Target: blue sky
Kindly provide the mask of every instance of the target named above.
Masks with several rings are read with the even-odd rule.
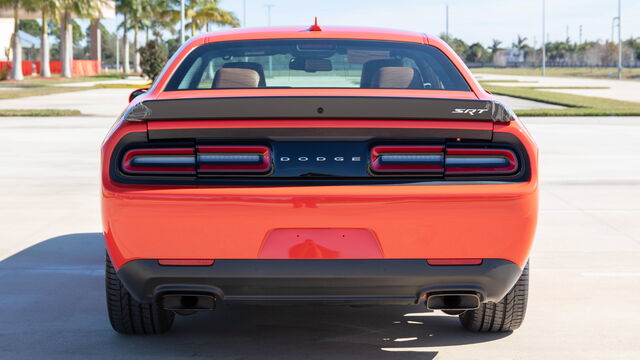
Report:
[[[385,27],[412,30],[437,35],[445,31],[445,6],[449,4],[449,30],[451,35],[462,38],[467,42],[480,42],[487,46],[493,38],[501,40],[506,45],[511,44],[519,34],[528,38],[528,43],[540,45],[542,34],[541,24],[542,0],[459,0],[455,1],[407,0],[386,1],[378,0],[246,0],[246,18],[248,27],[267,26],[267,4],[274,4],[271,13],[271,25],[307,25],[313,21],[314,16],[318,16],[320,24]],[[591,40],[611,38],[611,18],[617,15],[617,0],[547,0],[547,31],[551,41],[565,40],[568,28],[570,38],[577,42],[580,24],[582,26],[582,38]],[[622,0],[623,9],[622,20],[622,37],[640,36],[640,0]],[[243,20],[243,0],[220,0],[220,6],[235,13],[239,19]],[[115,20],[105,20],[105,25],[112,30],[115,26]]]

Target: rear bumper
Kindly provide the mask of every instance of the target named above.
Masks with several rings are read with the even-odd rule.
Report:
[[[103,214],[106,245],[116,269],[135,259],[274,259],[319,258],[311,256],[298,257],[286,252],[278,256],[269,256],[264,250],[273,231],[279,229],[365,229],[374,234],[382,259],[474,258],[510,260],[521,267],[526,263],[535,231],[537,216],[537,184],[532,182],[514,184],[350,186],[324,186],[257,188],[151,188],[137,189],[103,188]],[[364,253],[346,251],[351,242],[343,242],[341,246],[329,249],[333,259],[365,259]]]
[[[422,259],[346,259],[282,260],[274,259],[218,260],[211,266],[161,266],[156,260],[142,259],[128,262],[117,271],[118,276],[135,299],[148,304],[164,295],[179,293],[202,293],[215,296],[219,301],[232,302],[298,302],[302,301],[338,303],[413,304],[425,301],[427,294],[435,292],[476,292],[482,301],[498,301],[508,292],[521,274],[521,268],[513,262],[502,259],[484,259],[481,265],[463,266],[430,266]]]

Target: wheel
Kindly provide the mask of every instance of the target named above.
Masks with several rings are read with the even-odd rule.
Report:
[[[175,314],[171,311],[162,309],[156,304],[150,304],[140,303],[133,299],[119,279],[108,255],[105,260],[105,282],[106,288],[107,308],[110,322],[113,329],[119,333],[124,334],[159,334],[167,331],[171,328]]]
[[[513,287],[502,300],[496,303],[492,302],[481,304],[479,308],[475,310],[468,310],[458,316],[462,324],[466,329],[477,332],[496,332],[513,331],[520,327],[524,319],[527,305],[529,276],[529,264],[527,262],[521,275]]]

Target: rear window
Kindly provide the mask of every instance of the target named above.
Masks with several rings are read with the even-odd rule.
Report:
[[[288,39],[284,40],[258,40],[225,42],[205,44],[192,51],[179,66],[166,86],[165,91],[208,89],[258,88],[396,88],[434,90],[470,91],[468,84],[449,59],[438,49],[429,45],[384,41],[318,39],[311,40]]]

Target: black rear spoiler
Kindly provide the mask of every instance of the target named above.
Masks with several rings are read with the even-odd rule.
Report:
[[[124,116],[127,121],[164,120],[267,119],[387,119],[410,120],[456,120],[489,121],[507,123],[516,119],[515,114],[500,102],[483,100],[383,97],[317,97],[254,97],[196,98],[142,101],[127,111]]]

